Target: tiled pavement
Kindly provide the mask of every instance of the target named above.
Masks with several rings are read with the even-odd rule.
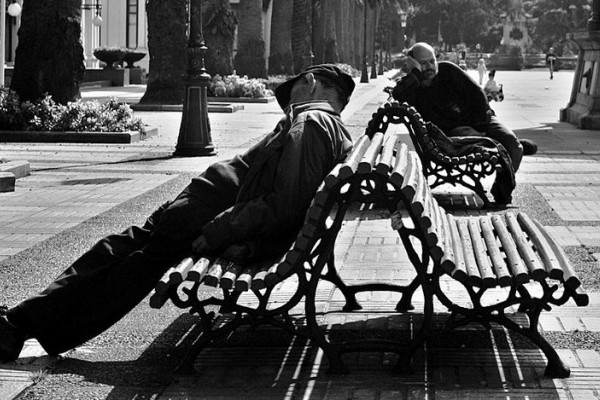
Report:
[[[236,333],[230,339],[236,346],[205,349],[197,360],[199,374],[181,378],[161,393],[159,399],[218,399],[244,398],[267,399],[482,399],[600,399],[600,354],[592,348],[558,348],[563,360],[573,369],[570,379],[548,379],[543,376],[544,360],[542,354],[498,327],[491,332],[480,330],[460,331],[450,343],[431,343],[415,356],[414,374],[390,376],[389,371],[397,356],[379,352],[346,355],[345,359],[352,373],[340,376],[326,374],[327,360],[320,351],[310,344],[269,329],[246,333],[245,341],[236,341]],[[26,155],[34,161],[34,172],[31,177],[20,179],[15,194],[0,194],[0,258],[8,257],[129,199],[157,187],[179,173],[201,171],[210,160],[160,158],[171,151],[178,126],[177,114],[140,113],[161,131],[163,136],[138,145],[125,146],[14,144],[1,147],[8,156]],[[570,90],[572,75],[558,73],[548,93],[535,85],[547,85],[545,73],[524,71],[526,78],[503,71],[501,80],[509,90],[505,102],[495,105],[497,113],[512,128],[547,145],[536,157],[526,158],[518,178],[519,184],[531,186],[536,193],[534,200],[543,202],[559,222],[547,227],[563,246],[583,246],[598,255],[600,247],[599,220],[600,132],[585,133],[556,123],[556,117]],[[374,278],[405,279],[412,271],[384,214],[377,210],[365,210],[366,220],[347,221],[337,243],[336,254],[343,276],[350,280],[364,281]],[[341,307],[343,300],[339,293],[324,284],[319,293],[320,309],[326,313],[323,323],[345,331],[371,329],[396,334],[409,333],[419,320],[419,297],[415,298],[416,312],[398,315],[390,312],[397,300],[393,295],[374,293],[361,299],[369,314],[358,312],[348,315],[333,312]],[[272,126],[280,114],[275,103],[257,106],[246,105],[246,111],[224,116],[211,113],[213,139],[223,158],[246,146]],[[540,321],[541,329],[551,335],[589,335],[591,341],[600,330],[600,294],[591,292],[589,306],[583,309],[568,304],[543,314]],[[35,341],[29,341],[18,365],[0,365],[0,398],[11,398],[34,380],[44,378],[39,371],[49,362]],[[383,98],[380,91],[386,80],[380,79],[360,88],[344,116],[354,135],[362,133],[359,118],[366,119]],[[443,188],[439,193],[446,191],[460,204],[473,201],[472,197],[450,188]],[[140,164],[125,161],[141,156],[158,157],[156,162]],[[481,211],[468,208],[456,211],[457,215],[472,215]],[[436,320],[443,321],[444,311],[438,303]],[[253,110],[265,110],[260,121],[253,117]],[[454,282],[447,282],[448,288],[453,290]]]

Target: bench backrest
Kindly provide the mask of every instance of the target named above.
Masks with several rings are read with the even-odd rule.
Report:
[[[522,284],[532,280],[540,282],[548,278],[563,282],[566,287],[573,290],[577,289],[581,283],[562,249],[541,225],[523,213],[508,213],[469,218],[455,217],[447,212],[438,204],[423,173],[419,156],[400,141],[400,135],[384,135],[387,126],[394,119],[409,118],[416,122],[416,127],[423,127],[416,115],[409,107],[396,105],[397,113],[389,114],[367,128],[367,133],[359,139],[347,160],[333,169],[319,189],[308,211],[305,225],[293,250],[277,270],[281,277],[307,260],[317,245],[321,245],[337,233],[341,224],[340,214],[344,213],[351,193],[357,202],[362,198],[371,202],[376,191],[379,199],[388,200],[388,208],[396,214],[394,229],[401,230],[420,239],[432,261],[420,259],[421,267],[431,273],[434,265],[465,285],[480,287],[508,286],[514,283]],[[332,206],[338,204],[337,212]]]
[[[431,122],[425,122],[417,111],[406,103],[400,103],[392,101],[379,108],[373,115],[367,126],[365,134],[371,137],[376,132],[386,132],[390,124],[404,124],[409,134],[411,141],[425,168],[425,174],[429,176],[429,170],[434,167],[430,164],[430,160],[442,165],[457,166],[475,162],[480,163],[482,168],[491,172],[502,168],[496,151],[482,147],[471,153],[459,156],[454,156],[448,153],[444,148],[439,145],[439,138],[445,134]]]
[[[456,218],[441,207],[433,195],[424,174],[419,156],[408,149],[397,134],[383,135],[390,123],[410,122],[410,127],[423,132],[426,128],[416,112],[408,106],[387,103],[380,117],[374,116],[365,133],[356,143],[348,158],[329,173],[319,188],[307,212],[305,222],[293,246],[282,258],[244,266],[218,259],[186,259],[170,270],[156,287],[157,294],[184,279],[238,291],[259,290],[273,287],[296,271],[329,261],[322,254],[330,255],[350,203],[383,201],[393,215],[393,228],[399,231],[403,242],[410,236],[417,237],[425,248],[422,256],[409,252],[412,264],[423,273],[446,273],[466,285],[485,287],[510,285],[514,282],[521,284],[531,280],[542,281],[549,277],[561,281],[573,291],[579,286],[580,282],[563,251],[541,226],[524,213],[486,216],[474,218]],[[157,305],[165,298],[157,296]]]

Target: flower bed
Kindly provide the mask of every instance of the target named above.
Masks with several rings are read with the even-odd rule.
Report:
[[[17,95],[11,91],[0,90],[0,131],[7,131],[86,132],[127,132],[136,131],[144,134],[147,128],[140,118],[135,117],[132,109],[125,103],[120,103],[114,97],[105,103],[94,101],[81,101],[71,102],[65,105],[54,102],[50,96],[35,102],[26,101],[20,102]]]

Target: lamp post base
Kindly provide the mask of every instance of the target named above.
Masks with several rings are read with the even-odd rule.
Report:
[[[210,131],[210,125],[208,117],[207,92],[207,83],[203,80],[186,83],[186,88],[182,119],[178,140],[175,151],[173,155],[189,157],[194,156],[208,156],[217,155],[212,142]]]

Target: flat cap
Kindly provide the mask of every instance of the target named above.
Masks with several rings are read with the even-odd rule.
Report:
[[[325,77],[339,88],[341,92],[345,97],[345,104],[347,104],[352,93],[355,87],[355,83],[352,77],[338,67],[332,64],[321,64],[308,67],[299,74],[291,78],[287,81],[279,85],[275,90],[275,96],[281,108],[284,109],[289,105],[291,90],[297,80],[308,73],[311,73]]]

